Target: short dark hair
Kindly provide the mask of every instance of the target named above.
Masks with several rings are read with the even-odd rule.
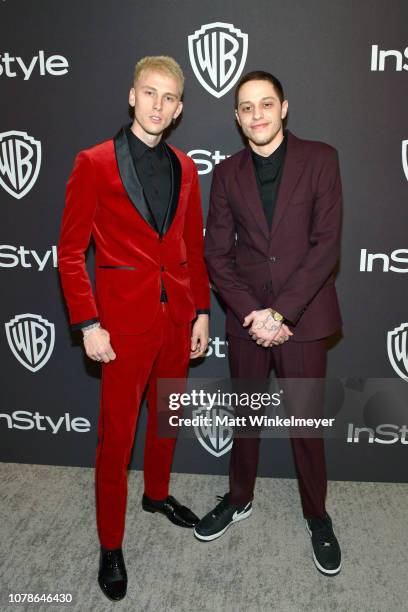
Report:
[[[273,86],[276,92],[281,103],[285,100],[283,88],[281,83],[277,77],[268,72],[260,70],[255,70],[257,71],[252,71],[242,76],[235,89],[235,108],[238,109],[238,101],[240,88],[246,83],[250,81],[257,80],[265,80],[270,82]]]

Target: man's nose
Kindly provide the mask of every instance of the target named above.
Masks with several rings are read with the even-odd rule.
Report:
[[[162,98],[160,96],[156,96],[154,102],[154,110],[161,110],[162,106]]]
[[[254,106],[253,113],[253,119],[255,120],[262,119],[263,117],[263,107],[261,106]]]

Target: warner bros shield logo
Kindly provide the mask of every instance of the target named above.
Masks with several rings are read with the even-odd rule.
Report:
[[[190,62],[197,79],[208,92],[217,98],[223,97],[237,82],[243,70],[247,58],[248,46],[248,35],[242,32],[232,24],[220,22],[215,22],[203,26],[193,34],[188,36],[188,43]]]
[[[408,140],[403,140],[402,143],[402,166],[407,180],[408,182]]]
[[[194,427],[195,433],[198,440],[205,450],[216,457],[220,457],[231,450],[233,442],[233,427],[217,423],[216,417],[233,417],[233,412],[230,406],[220,405],[215,405],[210,411],[204,406],[193,411],[193,417],[201,415],[211,417],[211,424],[207,426],[203,425]]]
[[[55,342],[55,325],[39,315],[29,314],[15,315],[15,317],[5,324],[7,338],[11,351],[19,362],[25,367],[32,372],[36,372],[42,368],[48,361],[52,353]]]
[[[38,177],[41,164],[41,143],[30,136],[26,132],[14,131],[0,133],[0,185],[12,196],[17,199],[23,198],[31,189],[35,183]]]
[[[403,379],[408,382],[408,323],[404,323],[397,327],[393,330],[388,332],[387,337],[387,346],[388,356],[391,364],[396,373]]]

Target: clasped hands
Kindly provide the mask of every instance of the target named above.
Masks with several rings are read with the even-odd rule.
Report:
[[[266,348],[282,344],[288,340],[293,334],[287,325],[274,319],[270,310],[271,309],[265,309],[261,310],[254,310],[245,317],[243,326],[246,327],[250,326],[248,333],[257,344]]]

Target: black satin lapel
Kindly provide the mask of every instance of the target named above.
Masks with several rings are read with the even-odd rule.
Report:
[[[305,162],[303,155],[303,151],[298,139],[288,132],[288,139],[281,181],[278,194],[270,232],[271,238],[277,229],[292,194],[296,186],[303,171]]]
[[[144,194],[142,186],[136,172],[131,155],[125,129],[123,127],[114,138],[115,153],[121,180],[129,198],[136,209],[146,222],[157,232],[159,232],[156,222]]]
[[[269,238],[269,229],[262,203],[256,178],[254,166],[249,148],[246,148],[244,152],[241,160],[238,165],[237,180],[240,186],[240,190],[243,198],[245,201],[245,207],[251,211],[257,222],[260,229],[266,238]]]
[[[170,161],[172,173],[172,186],[171,193],[167,210],[161,233],[163,236],[169,229],[176,214],[180,192],[182,169],[181,171],[181,164],[177,156],[171,148],[165,142],[165,149]]]

